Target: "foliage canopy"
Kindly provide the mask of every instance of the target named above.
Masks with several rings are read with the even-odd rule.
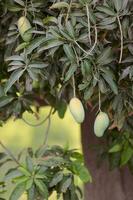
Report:
[[[97,107],[108,114],[110,119],[110,127],[106,132],[105,136],[108,141],[108,146],[103,148],[103,154],[106,154],[111,164],[112,168],[128,164],[132,172],[133,169],[133,140],[132,136],[133,130],[133,38],[133,6],[132,1],[128,0],[55,0],[5,0],[7,1],[0,0],[0,72],[0,116],[1,124],[6,121],[9,117],[21,118],[25,111],[33,112],[31,106],[35,106],[37,110],[43,105],[47,104],[52,106],[58,113],[59,117],[63,118],[69,101],[75,94],[83,103],[86,109],[88,103],[92,109]],[[18,28],[18,20],[24,15],[28,20],[31,26],[24,34]],[[32,35],[29,40],[25,40],[26,34]]]

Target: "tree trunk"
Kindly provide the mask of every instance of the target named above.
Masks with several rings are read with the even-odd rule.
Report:
[[[81,129],[81,139],[84,156],[86,165],[90,171],[92,175],[93,179],[93,183],[91,184],[86,184],[85,187],[85,200],[133,200],[133,177],[129,171],[128,168],[122,168],[121,170],[117,169],[113,170],[114,171],[109,171],[109,167],[107,162],[105,161],[98,169],[96,161],[97,159],[97,154],[95,150],[91,148],[88,147],[91,147],[94,143],[94,145],[99,144],[103,144],[105,143],[104,139],[100,139],[95,136],[93,132],[93,128],[96,110],[92,111],[89,108],[86,112],[86,118],[84,123],[82,124]]]

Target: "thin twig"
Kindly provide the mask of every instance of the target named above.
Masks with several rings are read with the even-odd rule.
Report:
[[[47,144],[48,136],[50,128],[51,120],[50,116],[49,115],[48,122],[47,129],[46,129],[44,141],[43,145],[45,146]]]
[[[1,140],[0,143],[1,146],[7,153],[12,159],[15,163],[16,162],[17,165],[21,166],[21,164],[19,162],[12,153],[2,142]]]
[[[81,47],[78,43],[77,41],[74,41],[77,46],[86,54],[88,54],[88,52]]]
[[[74,46],[72,44],[72,47],[74,51],[76,58],[77,64],[79,67],[79,57]]]
[[[89,8],[87,4],[86,5],[86,10],[87,14],[88,26],[88,35],[90,44],[90,46],[92,42],[91,41],[91,36],[90,25],[90,21],[89,12]]]
[[[76,96],[76,91],[75,82],[75,78],[73,74],[72,78],[73,82],[73,94],[75,98]]]
[[[123,34],[121,22],[119,16],[117,16],[117,18],[119,26],[121,38],[121,49],[120,54],[119,63],[121,63],[123,55],[123,44],[124,46],[123,38]]]
[[[27,7],[28,3],[27,0],[26,0],[25,5],[24,14],[26,18],[27,15]]]
[[[98,34],[96,25],[94,28],[95,32],[95,39],[94,43],[92,47],[87,53],[87,55],[83,57],[83,59],[87,57],[89,54],[90,56],[92,52],[95,48],[97,44]]]
[[[99,112],[101,112],[101,97],[100,88],[99,91]]]
[[[37,124],[33,124],[29,122],[22,117],[22,119],[26,124],[30,126],[35,127],[42,125],[44,122],[48,120],[50,115],[51,115],[53,108],[51,108],[49,113],[46,117],[46,118],[41,121],[41,122]]]
[[[71,9],[72,5],[72,0],[70,0],[70,2],[68,10],[65,21],[67,22],[65,23],[67,23]]]

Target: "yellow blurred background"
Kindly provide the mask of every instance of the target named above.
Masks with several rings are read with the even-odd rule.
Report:
[[[16,154],[17,153],[23,149],[29,147],[33,147],[33,149],[35,149],[39,147],[43,143],[46,129],[47,125],[47,122],[46,122],[40,126],[36,127],[28,126],[25,122],[20,119],[15,121],[13,119],[9,119],[7,123],[2,126],[4,127],[0,127],[0,139],[12,152]],[[48,145],[54,145],[69,146],[69,148],[76,148],[80,150],[81,150],[80,137],[80,129],[79,125],[75,122],[70,113],[68,109],[63,120],[59,118],[57,113],[53,114],[51,118],[51,124],[49,133],[48,138]],[[48,115],[50,107],[44,107],[46,108],[41,108],[39,113],[40,119],[37,121],[35,117],[33,115],[26,112],[23,117],[29,122],[35,124],[39,123],[41,121]],[[6,169],[5,170],[2,166],[0,170],[0,175],[1,179],[3,174]],[[50,198],[52,200],[56,200],[55,195]],[[21,200],[25,200],[25,199],[24,195],[21,199]],[[3,151],[2,150],[0,146],[0,151]]]

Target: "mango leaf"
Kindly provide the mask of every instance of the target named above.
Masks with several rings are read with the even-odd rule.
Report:
[[[58,184],[63,178],[63,172],[57,172],[54,176],[49,185],[51,187],[52,187]]]
[[[33,172],[34,169],[33,162],[30,156],[26,156],[26,164],[28,171]]]
[[[44,196],[46,200],[48,200],[49,193],[48,192],[48,188],[47,187],[42,180],[38,180],[36,179],[34,180],[37,187],[41,193],[43,193]]]
[[[111,89],[114,93],[114,94],[118,95],[118,89],[116,84],[112,77],[108,74],[107,73],[105,74],[103,73],[102,75],[104,79],[109,85]]]
[[[30,175],[31,177],[31,173],[28,171],[29,170],[24,167],[19,167],[18,170],[24,175],[29,177]]]
[[[9,200],[18,200],[20,197],[25,191],[25,183],[21,183],[17,185],[13,191],[10,197],[9,196]]]
[[[66,114],[67,106],[67,105],[65,101],[63,99],[61,102],[60,100],[57,104],[57,108],[58,114],[60,118],[64,118],[65,112]]]
[[[72,64],[74,65],[71,65],[65,76],[64,82],[68,81],[70,79],[77,69],[77,64]]]
[[[114,5],[117,12],[121,10],[123,2],[123,0],[113,0]]]
[[[54,4],[49,8],[52,9],[56,9],[69,8],[69,4],[65,2],[59,2]]]
[[[19,78],[23,75],[24,71],[23,69],[17,69],[19,70],[15,70],[11,75],[9,79],[6,84],[5,89],[5,93],[9,92],[8,91],[17,80],[19,80]]]
[[[72,178],[70,177],[66,179],[63,183],[61,187],[61,190],[64,194],[70,186],[72,181]]]
[[[0,160],[6,157],[8,155],[6,153],[2,152],[0,152]]]
[[[14,55],[12,56],[11,56],[7,58],[6,57],[6,61],[24,61],[24,58],[22,56],[18,55]]]
[[[110,153],[114,153],[118,152],[122,150],[122,145],[120,144],[116,144],[110,148],[108,152]]]
[[[78,175],[82,182],[83,181],[84,183],[91,182],[92,182],[92,178],[90,173],[85,166],[80,163],[81,162],[76,161],[72,163],[74,173]]]
[[[28,67],[31,68],[35,68],[42,69],[48,66],[48,64],[44,63],[32,63],[34,64],[29,64]]]
[[[56,39],[52,39],[44,43],[44,45],[38,49],[38,53],[39,53],[48,49],[59,46],[63,44],[64,44],[64,42]]]
[[[19,44],[15,50],[15,52],[17,52],[21,50],[22,50],[28,46],[28,43],[26,42],[22,42],[24,43]]]
[[[66,28],[69,34],[72,38],[75,38],[75,35],[74,28],[69,20],[66,24]]]
[[[33,183],[33,179],[31,178],[29,178],[26,182],[26,187],[25,185],[26,189],[27,190],[28,190],[32,187]]]
[[[26,53],[29,54],[35,49],[45,42],[45,41],[49,40],[45,37],[43,36],[35,38],[31,43],[30,41],[30,43],[26,50]]]
[[[8,104],[12,102],[14,98],[14,97],[7,96],[3,96],[1,97],[0,98],[0,108],[3,107]]]
[[[20,5],[24,7],[25,5],[23,1],[21,0],[15,0],[13,1]]]
[[[102,51],[100,55],[97,59],[97,63],[101,65],[107,64],[107,62],[108,64],[107,59],[109,59],[112,53],[111,48],[112,47],[108,47],[106,48]]]
[[[10,180],[14,178],[22,176],[22,173],[15,168],[10,168],[12,169],[9,169],[6,173],[4,177],[4,180]]]
[[[127,163],[131,158],[133,155],[133,148],[132,148],[128,145],[123,151],[121,157],[121,164],[120,162],[121,166],[122,166],[126,164],[127,164]]]
[[[28,191],[28,200],[32,200],[35,199],[35,186],[33,184],[32,186]]]
[[[105,18],[97,25],[102,26],[104,26],[109,25],[115,22],[116,21],[116,17],[107,17],[109,18]]]
[[[108,15],[114,16],[115,14],[115,12],[110,8],[106,6],[102,5],[103,6],[98,6],[95,8],[99,11],[104,13]]]
[[[71,62],[74,62],[76,58],[75,59],[75,55],[73,51],[72,46],[71,48],[68,44],[64,44],[63,47],[65,53],[68,58]]]

